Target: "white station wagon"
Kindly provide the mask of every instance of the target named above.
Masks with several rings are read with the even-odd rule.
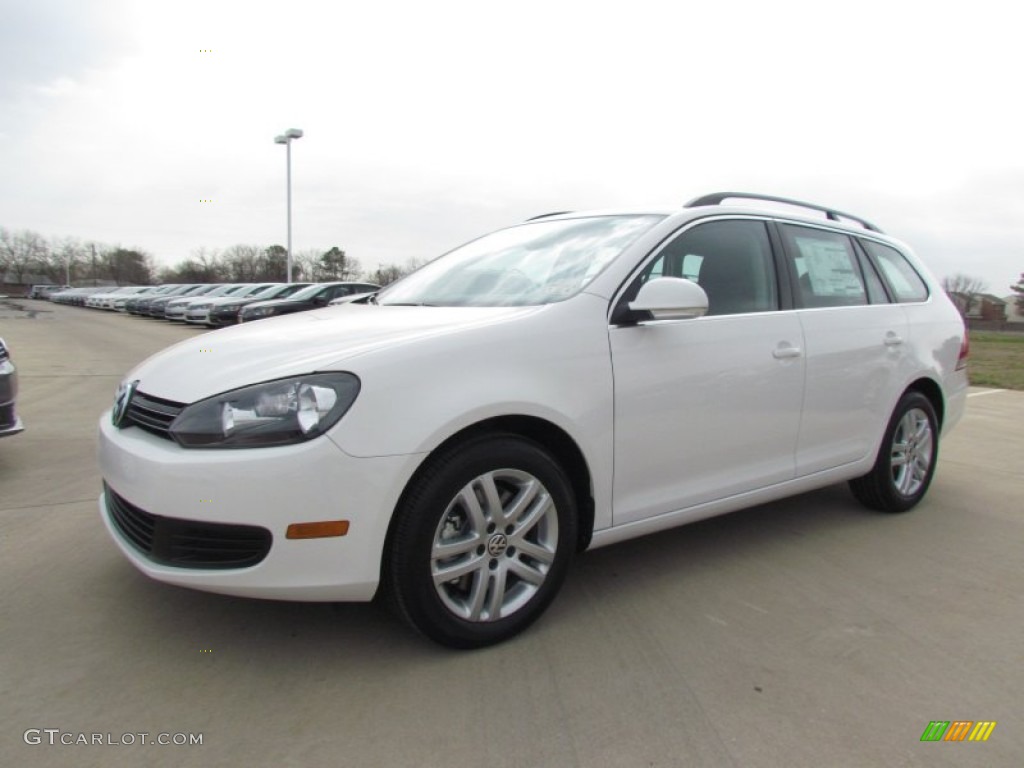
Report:
[[[738,192],[701,197],[676,210],[550,214],[486,235],[450,252],[378,293],[374,300],[243,325],[193,338],[156,354],[129,373],[100,424],[101,516],[117,546],[139,570],[159,581],[233,595],[308,601],[365,601],[384,593],[408,623],[441,644],[471,648],[504,640],[527,627],[553,601],[574,553],[843,481],[869,507],[890,512],[907,510],[922,500],[935,470],[939,437],[959,420],[965,406],[967,339],[962,319],[936,281],[908,249],[860,218],[817,206]],[[723,203],[754,198],[790,204],[786,212]]]

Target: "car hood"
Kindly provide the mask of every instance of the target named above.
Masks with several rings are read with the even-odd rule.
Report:
[[[139,380],[139,390],[152,396],[188,403],[251,384],[296,375],[327,370],[345,370],[352,359],[396,346],[422,341],[431,337],[461,332],[492,324],[508,322],[543,311],[547,307],[408,307],[365,305],[343,305],[240,325],[204,334],[179,343],[154,355],[129,373],[128,380]]]

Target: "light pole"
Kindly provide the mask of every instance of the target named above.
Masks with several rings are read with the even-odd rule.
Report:
[[[292,283],[292,265],[291,208],[291,172],[290,145],[292,140],[302,138],[303,130],[291,128],[274,138],[275,143],[285,145],[287,158],[287,178],[286,182],[287,194],[287,283]]]

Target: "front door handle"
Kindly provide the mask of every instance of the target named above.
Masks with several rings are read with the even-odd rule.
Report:
[[[902,345],[904,343],[904,339],[896,333],[890,332],[885,335],[884,343],[886,346],[891,347]]]
[[[777,359],[790,359],[800,357],[802,354],[802,350],[798,347],[787,344],[780,344],[771,354]]]

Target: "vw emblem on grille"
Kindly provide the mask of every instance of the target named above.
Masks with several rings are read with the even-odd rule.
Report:
[[[139,379],[131,382],[122,382],[119,386],[116,394],[111,416],[113,425],[120,428],[128,409],[128,407],[139,381]]]

